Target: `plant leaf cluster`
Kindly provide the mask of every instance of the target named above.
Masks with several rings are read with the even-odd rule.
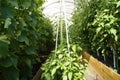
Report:
[[[76,5],[77,9],[75,11],[72,19],[73,21],[73,25],[71,25],[70,30],[70,31],[71,42],[77,43],[81,45],[81,46],[84,50],[97,55],[99,58],[104,57],[104,61],[108,58],[112,60],[113,60],[113,54],[115,55],[117,66],[119,61],[120,52],[119,45],[120,47],[119,39],[120,41],[120,36],[119,32],[120,32],[119,24],[120,18],[119,19],[120,10],[119,12],[120,7],[120,3],[119,0],[89,0],[91,1],[85,0],[76,0]]]
[[[40,50],[40,51],[44,51],[47,49],[45,46],[44,50],[41,49],[41,45],[38,44],[42,43],[42,45],[48,45],[47,42],[47,40],[50,44],[52,40],[52,36],[51,29],[52,25],[50,25],[50,21],[46,18],[45,19],[43,13],[42,15],[42,10],[38,10],[39,6],[40,8],[43,3],[43,0],[4,0],[0,0],[0,80],[30,80],[32,77],[32,72],[33,64],[37,63],[36,62],[37,51]],[[48,41],[48,39],[50,36],[50,39]]]
[[[46,80],[85,80],[84,76],[87,64],[87,61],[83,59],[81,54],[77,55],[79,54],[77,53],[81,51],[81,48],[77,45],[73,44],[75,45],[71,44],[70,49],[70,54],[68,54],[67,48],[66,46],[62,44],[62,46],[61,44],[56,52],[54,50],[53,52],[42,66],[42,68],[41,68],[43,72],[42,74],[42,78]],[[84,65],[83,63],[84,61]]]

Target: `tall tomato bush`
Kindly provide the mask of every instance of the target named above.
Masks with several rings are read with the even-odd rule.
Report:
[[[27,80],[31,78],[32,76],[32,65],[35,61],[34,55],[35,56],[37,52],[35,51],[39,48],[38,43],[40,41],[42,41],[40,35],[43,33],[39,31],[40,27],[46,27],[42,25],[51,26],[48,22],[46,24],[45,20],[47,20],[47,19],[43,17],[42,11],[38,11],[38,8],[43,4],[43,0],[4,0],[0,0],[0,80]],[[43,45],[45,43],[44,41]],[[43,25],[40,24],[42,23]],[[49,36],[48,34],[47,36]],[[45,38],[46,40],[46,37]]]
[[[89,0],[91,1],[84,0],[80,0],[82,1],[77,1],[77,9],[74,14],[73,17],[73,25],[71,27],[71,32],[70,30],[71,37],[71,41],[77,43],[79,43],[82,47],[85,50],[90,51],[88,52],[97,54],[99,59],[104,59],[104,61],[106,61],[108,57],[108,61],[110,60],[114,62],[114,67],[119,64],[119,51],[120,53],[119,47],[120,43],[119,42],[120,37],[119,36],[119,19],[118,15],[119,15],[120,2],[116,0],[103,0]],[[113,64],[109,65],[112,66]]]

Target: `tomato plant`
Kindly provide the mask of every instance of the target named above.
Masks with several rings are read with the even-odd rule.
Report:
[[[43,3],[43,0],[3,0],[5,1],[0,0],[0,80],[27,80],[32,78],[32,70],[33,66],[32,66],[36,61],[35,55],[36,57],[37,53],[37,50],[41,47],[37,45],[41,42],[43,42],[42,45],[49,45],[47,44],[46,44],[48,40],[46,39],[50,36],[48,35],[52,36],[50,31],[49,30],[51,26],[50,23],[50,22],[46,17],[45,19],[43,13],[42,15],[42,10],[38,10],[39,6],[40,8]],[[48,33],[43,34],[44,30]],[[41,39],[44,38],[44,41]],[[47,29],[44,27],[48,27]],[[42,29],[43,28],[45,29]],[[50,41],[49,42],[50,44]]]
[[[42,66],[42,68],[41,68],[43,72],[42,74],[42,78],[46,80],[80,80],[78,79],[83,80],[85,80],[85,77],[84,76],[87,64],[87,61],[83,59],[82,60],[82,56],[80,53],[79,57],[77,53],[81,51],[81,48],[79,46],[71,44],[70,51],[70,55],[69,55],[66,47],[68,47],[64,45],[60,45],[56,53],[54,52],[53,52]],[[85,62],[83,65],[83,61]]]
[[[118,69],[119,61],[119,44],[120,46],[119,39],[120,39],[119,34],[119,29],[120,31],[119,24],[119,19],[118,15],[119,15],[120,2],[117,0],[110,0],[106,1],[98,0],[92,0],[88,1],[86,0],[82,0],[80,1],[76,1],[77,9],[74,13],[73,18],[73,25],[71,25],[71,32],[70,30],[71,40],[72,42],[77,43],[85,50],[89,52],[94,55],[98,56],[98,58],[107,63],[109,66],[113,66],[113,67]],[[108,64],[109,61],[112,61],[113,63]]]

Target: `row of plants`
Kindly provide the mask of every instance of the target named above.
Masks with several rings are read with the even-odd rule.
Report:
[[[81,46],[80,48],[79,46],[75,44],[71,44],[70,47],[70,53],[68,53],[67,46],[64,44],[60,44],[57,50],[58,51],[53,51],[49,56],[49,57],[46,61],[42,66],[41,68],[43,72],[41,76],[42,79],[49,80],[85,80],[85,77],[84,77],[87,65],[87,62],[84,58],[83,60],[81,53],[80,55],[81,50]]]
[[[86,80],[84,76],[86,71],[87,66],[87,62],[86,60],[82,58],[82,49],[78,44],[70,43],[69,42],[69,37],[67,37],[67,35],[70,36],[69,35],[66,31],[66,27],[69,27],[65,25],[66,21],[65,23],[64,16],[63,18],[59,18],[61,19],[56,22],[57,23],[59,24],[54,24],[54,36],[56,41],[55,50],[52,51],[48,57],[48,58],[42,66],[41,68],[42,72],[41,79],[46,80]]]
[[[71,42],[78,43],[83,49],[83,50],[87,51],[93,55],[94,55],[100,59],[100,60],[105,62],[107,65],[116,69],[119,71],[120,71],[120,68],[117,66],[120,65],[120,47],[119,49],[120,43],[119,44],[120,36],[120,27],[119,29],[120,23],[119,25],[120,20],[119,16],[120,12],[120,1],[118,0],[89,0],[91,1],[85,0],[76,0],[77,9],[74,14],[73,17],[73,25],[71,25],[70,32],[71,38]],[[109,63],[110,62],[112,63]]]
[[[0,80],[31,80],[33,76],[32,74],[33,64],[35,64],[41,60],[35,56],[39,56],[39,52],[42,52],[49,51],[53,48],[51,48],[53,42],[52,33],[52,26],[50,20],[44,17],[43,13],[42,15],[42,11],[41,7],[44,1],[42,0],[4,0],[0,0]]]

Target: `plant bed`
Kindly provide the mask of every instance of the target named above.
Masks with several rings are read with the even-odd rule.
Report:
[[[93,57],[87,53],[85,52],[83,52],[83,58],[87,60],[88,62],[87,71],[89,72],[85,74],[85,76],[86,80],[120,80],[120,75],[118,74],[112,69],[108,67]],[[41,77],[42,71],[40,67],[33,79],[34,80],[40,80],[40,75]]]
[[[85,80],[84,73],[85,75],[86,67],[87,67],[86,62],[87,64],[86,59],[85,61],[82,57],[82,54],[79,54],[78,56],[77,52],[78,54],[77,50],[79,49],[81,48],[79,48],[75,45],[71,45],[70,50],[71,50],[69,55],[68,51],[67,53],[67,48],[65,46],[61,46],[57,51],[55,54],[55,52],[51,53],[46,61],[38,71],[34,77],[33,80],[39,80],[40,76],[41,76],[43,80]],[[83,63],[84,60],[84,65]]]

